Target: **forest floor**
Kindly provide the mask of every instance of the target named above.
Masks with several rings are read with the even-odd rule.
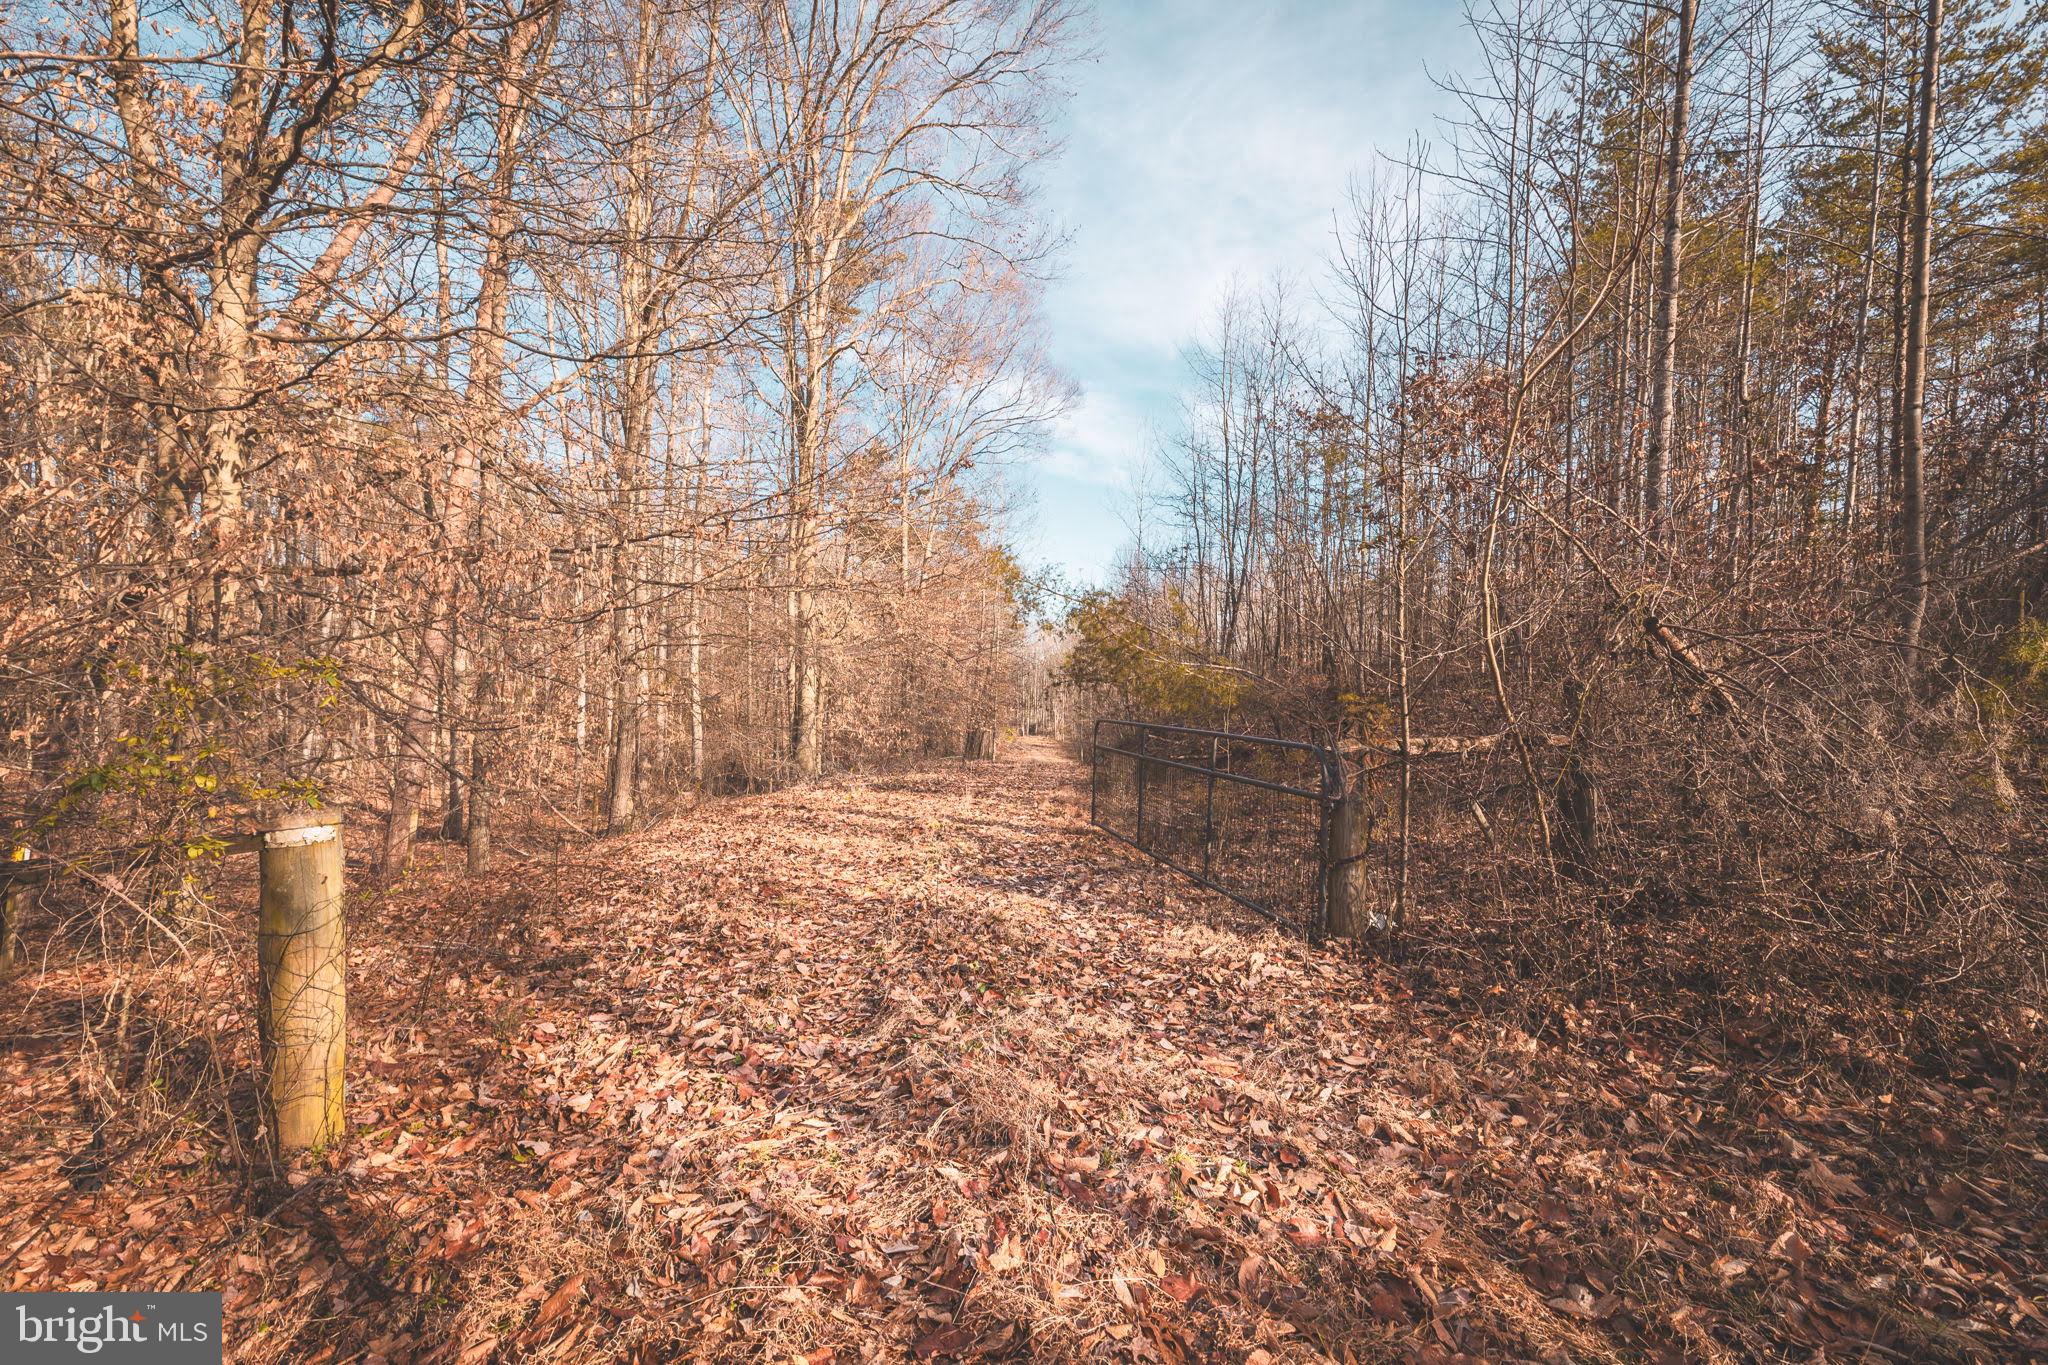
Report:
[[[1121,1358],[1161,1360],[2048,1359],[2048,1163],[2037,1080],[1878,1069],[1776,1048],[1758,1026],[1660,1012],[1650,1004],[1515,1001],[1510,990],[1311,948],[1089,830],[1081,771],[1047,746],[1023,742],[994,764],[954,764],[710,804],[636,836],[539,855],[477,880],[435,864],[353,911],[350,1140],[294,1171],[253,1174],[223,1159],[229,1125],[194,1114],[94,1144],[68,1058],[97,983],[85,964],[8,986],[1,1002],[0,1283],[9,1289],[223,1289],[230,1360],[307,1362]],[[247,998],[246,962],[200,967],[225,1022]]]

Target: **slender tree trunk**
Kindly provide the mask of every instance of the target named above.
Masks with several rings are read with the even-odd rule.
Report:
[[[481,874],[489,869],[492,855],[494,759],[497,751],[496,729],[497,675],[494,668],[487,666],[479,670],[476,698],[479,725],[471,744],[471,762],[467,787],[466,870],[472,874]]]
[[[506,417],[503,392],[515,233],[521,214],[513,196],[531,98],[526,78],[532,65],[544,60],[552,37],[552,6],[531,3],[508,35],[499,84],[492,187],[484,256],[478,270],[479,294],[466,383],[464,428],[456,444],[446,514],[453,528],[454,572],[446,613],[449,684],[457,697],[462,696],[462,653],[454,647],[455,615],[462,598],[459,586],[464,565],[476,576],[478,609],[488,616],[493,591],[481,571],[486,555],[486,456],[501,440]],[[491,851],[491,768],[495,755],[497,677],[479,653],[477,660],[466,811],[467,869],[474,874],[488,870]],[[450,804],[463,798],[459,764],[451,765]]]
[[[700,421],[700,447],[692,474],[689,507],[691,522],[689,549],[687,608],[687,682],[691,785],[700,796],[706,789],[703,678],[703,528],[700,517],[708,459],[709,426],[707,417]]]
[[[611,690],[611,734],[606,776],[606,833],[615,835],[631,831],[638,816],[638,770],[640,764],[643,678],[641,657],[643,645],[639,630],[641,618],[632,601],[634,587],[623,572],[615,574],[614,592],[619,595],[612,613],[613,676]]]
[[[398,876],[409,859],[417,831],[419,802],[421,794],[420,757],[409,748],[411,735],[417,730],[409,721],[402,719],[393,734],[392,778],[389,789],[389,805],[378,858],[378,875],[385,880]],[[407,704],[408,712],[422,712],[429,704],[423,690],[416,689]]]
[[[1757,522],[1757,485],[1752,437],[1752,356],[1754,336],[1755,278],[1761,228],[1765,147],[1768,119],[1775,6],[1766,4],[1761,39],[1763,45],[1754,85],[1747,212],[1745,216],[1741,263],[1742,273],[1735,381],[1732,412],[1743,508],[1739,530],[1734,533],[1735,576],[1740,580],[1753,556]]]
[[[1693,73],[1693,42],[1698,0],[1680,0],[1678,41],[1671,116],[1665,166],[1666,186],[1652,341],[1651,410],[1644,482],[1645,528],[1654,539],[1664,537],[1670,512],[1669,471],[1675,419],[1675,353],[1685,197],[1684,165],[1689,127]]]
[[[1923,633],[1929,596],[1924,498],[1924,420],[1929,309],[1930,249],[1933,190],[1933,141],[1938,113],[1938,88],[1943,0],[1926,0],[1913,159],[1913,182],[1909,229],[1908,290],[1903,372],[1900,491],[1902,587],[1908,604],[1904,635],[1906,650],[1917,654]]]
[[[823,770],[823,674],[816,588],[828,384],[822,319],[812,319],[825,287],[814,287],[801,305],[805,313],[794,376],[796,405],[792,423],[793,463],[789,550],[791,649],[789,750],[798,776],[813,779]]]
[[[1889,81],[1881,78],[1871,140],[1870,189],[1863,250],[1863,267],[1852,354],[1850,381],[1850,404],[1843,484],[1844,503],[1842,533],[1845,547],[1852,545],[1858,528],[1860,467],[1863,439],[1867,361],[1876,268],[1876,254],[1882,197],[1885,123],[1888,116]],[[1891,24],[1882,23],[1880,72],[1889,73]]]
[[[1397,940],[1403,932],[1409,903],[1412,859],[1413,703],[1410,676],[1411,646],[1410,635],[1409,568],[1410,561],[1409,468],[1406,434],[1407,419],[1404,410],[1397,445],[1395,615],[1396,684],[1400,746],[1397,795],[1398,859],[1393,907],[1388,926],[1389,937]],[[1407,300],[1403,299],[1404,372]]]
[[[589,702],[590,692],[587,648],[584,637],[584,578],[582,568],[579,564],[575,579],[572,614],[575,624],[573,629],[572,642],[576,658],[576,701],[574,738],[575,750],[574,791],[579,804],[582,796],[586,761],[589,745]]]
[[[639,599],[641,588],[637,535],[643,486],[651,477],[651,442],[655,387],[652,326],[653,174],[650,140],[650,69],[660,21],[649,0],[641,1],[627,92],[631,133],[618,300],[621,331],[626,350],[619,367],[621,441],[616,493],[613,558],[613,659],[611,748],[607,770],[606,831],[612,835],[628,831],[637,819],[646,682],[647,621]]]
[[[262,312],[259,277],[264,235],[259,171],[268,143],[263,92],[271,72],[269,39],[274,8],[268,0],[243,0],[241,40],[222,115],[219,149],[220,242],[210,271],[207,373],[209,413],[205,418],[202,523],[207,549],[213,553],[213,635],[232,627],[238,584],[222,557],[236,549],[244,529],[245,505],[244,485],[257,325]]]
[[[497,112],[493,130],[492,172],[464,401],[450,445],[445,495],[438,508],[440,547],[430,574],[436,601],[428,605],[423,654],[438,693],[418,689],[400,721],[401,733],[380,866],[383,876],[395,875],[409,857],[416,826],[423,760],[432,750],[437,721],[459,729],[461,717],[450,713],[444,699],[456,695],[455,617],[460,608],[464,565],[477,563],[482,555],[484,451],[497,441],[504,419],[502,383],[506,365],[504,331],[509,305],[513,234],[520,216],[513,194],[530,101],[528,73],[544,57],[552,38],[553,6],[540,3],[529,5],[505,34],[498,60]],[[460,764],[450,752],[450,805],[460,799]],[[473,793],[467,807],[471,822],[489,798],[488,787],[480,800]],[[472,852],[471,870],[484,870]]]

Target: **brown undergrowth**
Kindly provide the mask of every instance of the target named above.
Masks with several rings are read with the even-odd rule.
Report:
[[[1498,976],[1424,892],[1418,914],[1436,933],[1397,968],[1299,943],[1089,831],[1073,766],[1028,745],[1012,758],[720,802],[628,839],[536,858],[479,881],[435,865],[356,908],[352,952],[350,1141],[290,1172],[250,1172],[229,1151],[251,1135],[231,1078],[251,1040],[229,1035],[217,1084],[197,1067],[156,1077],[204,1099],[118,1123],[80,1105],[78,1001],[108,995],[98,967],[58,963],[7,987],[1,1209],[8,1288],[222,1288],[236,1361],[822,1360],[999,1358],[1191,1360],[2013,1359],[2048,1353],[2048,1158],[2038,1078],[2014,1048],[1871,1050],[1881,1032],[1759,1009],[1759,976],[1707,955],[1690,977],[1605,971],[1606,995]],[[246,963],[190,962],[183,987],[226,1019]],[[129,1008],[173,1014],[177,983],[160,976]]]

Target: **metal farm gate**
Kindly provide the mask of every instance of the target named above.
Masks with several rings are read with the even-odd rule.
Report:
[[[1102,830],[1240,904],[1311,938],[1321,937],[1326,921],[1332,813],[1341,791],[1337,765],[1329,750],[1304,742],[1173,725],[1100,718],[1095,723],[1091,749],[1091,822]]]

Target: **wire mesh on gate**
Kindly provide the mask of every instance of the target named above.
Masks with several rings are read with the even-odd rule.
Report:
[[[1206,729],[1114,719],[1096,720],[1091,751],[1091,823],[1235,902],[1313,938],[1324,926],[1330,813],[1338,792],[1335,764],[1328,750],[1309,743]]]

